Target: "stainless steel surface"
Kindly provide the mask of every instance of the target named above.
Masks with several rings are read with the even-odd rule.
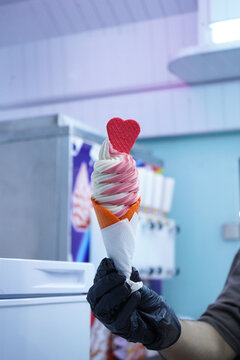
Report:
[[[56,170],[56,162],[57,158],[56,145],[56,140],[53,138],[44,138],[25,141],[12,142],[0,144],[0,212],[0,257],[8,257],[36,259],[58,259],[57,252],[57,216],[56,199],[57,195]]]
[[[73,119],[66,116],[57,114],[52,114],[54,115],[25,118],[21,119],[4,121],[0,122],[0,143],[14,141],[22,141],[27,140],[33,138],[37,138],[74,135],[84,137],[82,138],[90,139],[94,142],[101,143],[104,138],[100,134],[96,132],[91,128],[83,124],[79,121]]]

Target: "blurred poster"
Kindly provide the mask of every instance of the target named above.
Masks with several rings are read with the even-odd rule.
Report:
[[[93,317],[92,321],[91,336],[91,342],[90,359],[93,360],[137,360],[144,359],[148,356],[148,352],[146,348],[142,344],[136,343],[131,343],[124,339],[118,336],[112,334],[103,324]]]
[[[90,226],[91,202],[91,174],[93,170],[93,162],[91,155],[92,145],[83,142],[81,138],[74,138],[72,140],[72,153],[73,175],[71,207],[71,241],[72,239],[71,249],[72,261],[87,262],[89,259]]]
[[[111,351],[112,337],[111,333],[102,323],[92,316],[91,329],[91,338],[90,355],[90,359],[93,360],[109,360],[116,359],[112,357]]]

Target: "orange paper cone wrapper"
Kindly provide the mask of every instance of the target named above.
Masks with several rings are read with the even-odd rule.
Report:
[[[132,205],[131,205],[126,214],[119,218],[114,215],[114,214],[104,207],[99,204],[92,198],[91,198],[93,206],[94,209],[97,217],[100,228],[103,229],[126,218],[130,221],[135,212],[138,214],[140,205],[141,198],[137,199],[139,200]]]

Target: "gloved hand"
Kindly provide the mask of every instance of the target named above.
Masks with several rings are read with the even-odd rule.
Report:
[[[131,342],[140,342],[149,349],[160,350],[169,347],[177,341],[181,332],[181,326],[174,312],[167,304],[163,298],[145,286],[132,294],[130,287],[126,281],[126,277],[117,271],[111,259],[104,258],[99,266],[94,280],[94,284],[89,290],[87,299],[90,304],[94,316],[102,322],[111,332],[124,338]],[[133,269],[131,280],[136,281],[140,281],[139,275],[137,271]]]

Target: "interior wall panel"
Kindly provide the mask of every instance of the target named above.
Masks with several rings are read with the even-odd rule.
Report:
[[[120,116],[124,118],[136,118],[142,125],[142,137],[190,133],[238,128],[240,124],[240,82],[237,81],[188,87],[167,71],[167,62],[181,47],[193,44],[197,41],[196,26],[196,14],[186,14],[182,16],[171,17],[95,31],[82,34],[7,47],[0,49],[0,120],[57,112],[72,116],[91,125],[100,132],[105,133],[105,121],[114,116]],[[85,95],[89,96],[79,101],[73,101],[54,103],[50,99],[67,96]],[[134,91],[130,93],[115,95],[122,89]],[[114,96],[104,96],[109,91],[117,92]],[[32,101],[32,107],[23,107],[28,101]],[[40,105],[39,101],[47,101],[49,105]],[[157,86],[159,90],[149,91]]]
[[[171,116],[173,120],[173,129],[174,127],[176,133],[188,133],[191,128],[190,116],[189,101],[189,92],[192,90],[187,87],[183,88],[177,89],[176,90],[172,92],[171,112]]]
[[[222,130],[225,126],[224,121],[225,117],[224,110],[224,100],[225,102],[224,90],[225,84],[223,84],[219,85],[217,82],[216,84],[212,84],[211,86],[206,87],[205,91],[206,93],[205,97],[206,105],[205,105],[207,110],[206,113],[206,124],[207,128],[211,129],[213,128],[217,130],[218,129]],[[227,96],[225,97],[230,97],[230,94],[226,94]],[[233,86],[231,86],[231,89],[233,89]]]
[[[183,23],[189,21],[193,23],[193,18],[197,19],[195,13],[179,16],[96,31],[91,31],[83,34],[47,40],[4,48],[0,48],[0,57],[6,57],[6,67],[2,70],[5,74],[1,75],[0,89],[5,94],[0,100],[0,106],[6,103],[13,103],[21,100],[22,102],[47,97],[77,93],[84,94],[91,92],[108,91],[132,87],[160,85],[170,81],[178,83],[181,81],[167,71],[167,64],[170,59],[181,48],[184,28]],[[189,32],[185,41],[189,46],[197,42],[197,29],[193,26],[192,32]],[[17,57],[23,60],[8,66],[11,61]],[[18,90],[21,86],[16,83],[25,85],[24,92]],[[37,86],[40,81],[41,87],[38,94]],[[14,87],[11,80],[14,75]]]
[[[228,82],[224,83],[222,89],[222,101],[224,122],[224,126],[227,128],[239,128],[240,126],[240,82],[238,81],[237,81],[232,83]]]
[[[47,38],[52,38],[58,36],[64,36],[93,30],[139,22],[152,20],[152,19],[169,17],[193,12],[197,13],[197,0],[121,0],[119,1],[113,0],[36,0],[8,1],[0,0],[0,46],[5,46],[22,43],[37,41]]]
[[[209,10],[210,10],[209,14],[210,18],[210,22],[214,22],[227,20],[230,19],[239,18],[240,14],[240,2],[235,0],[227,0],[229,1],[223,0],[212,0],[207,2],[209,2]],[[203,0],[206,1],[208,0]]]
[[[202,85],[204,86],[200,86],[192,87],[190,92],[189,93],[189,100],[190,122],[190,133],[192,132],[194,133],[203,132],[208,130],[207,125],[207,115],[206,115],[208,110],[206,106],[206,86]]]
[[[92,126],[102,134],[106,133],[105,127],[106,121],[112,117],[117,116],[124,118],[124,119],[131,118],[138,120],[142,128],[141,137],[152,137],[182,134],[212,132],[240,128],[240,81],[225,83],[204,85],[192,87],[185,87],[168,90],[109,97],[84,101],[61,104],[9,111],[0,111],[0,120],[4,120],[29,116],[35,116],[53,113],[61,113],[71,116]]]

